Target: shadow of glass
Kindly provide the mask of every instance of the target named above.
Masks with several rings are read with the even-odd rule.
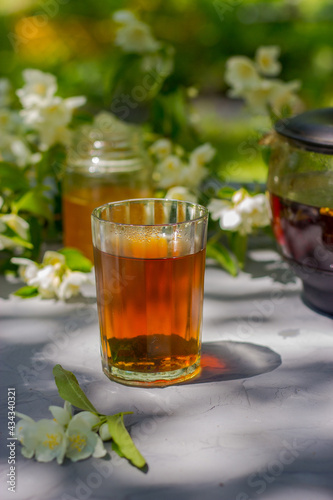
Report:
[[[201,366],[201,373],[194,379],[183,384],[194,384],[223,381],[248,378],[270,372],[274,370],[281,365],[281,358],[279,354],[267,347],[250,343],[229,341],[222,341],[218,342],[203,343],[202,347]]]

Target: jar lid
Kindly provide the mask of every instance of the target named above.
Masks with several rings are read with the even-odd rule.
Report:
[[[127,172],[141,169],[144,155],[142,148],[140,131],[135,127],[119,120],[115,116],[108,112],[101,112],[95,118],[92,124],[82,125],[72,137],[72,141],[67,151],[68,167],[82,170],[89,169],[89,172]]]
[[[292,140],[299,147],[307,150],[325,154],[333,154],[333,108],[323,108],[320,109],[308,111],[293,117],[279,120],[275,125],[275,129],[277,133]]]

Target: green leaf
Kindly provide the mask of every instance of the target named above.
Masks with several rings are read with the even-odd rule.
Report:
[[[18,165],[2,162],[0,165],[0,183],[1,187],[9,189],[14,192],[28,190],[30,185],[24,176],[23,170],[16,166]]]
[[[219,190],[217,194],[219,198],[226,199],[231,199],[234,193],[235,193],[235,189],[229,186],[224,186]]]
[[[229,234],[229,241],[230,247],[232,251],[236,257],[238,261],[239,267],[243,268],[245,261],[246,258],[247,244],[248,239],[246,235],[242,235],[236,232],[234,232]]]
[[[139,468],[143,468],[146,464],[146,461],[139,451],[136,447],[125,426],[123,420],[123,412],[112,416],[107,416],[107,420],[110,434],[114,442],[114,449],[119,455],[124,457],[128,459],[133,465]]]
[[[225,246],[217,242],[208,242],[207,244],[206,255],[208,258],[212,258],[218,262],[221,266],[223,268],[227,271],[233,276],[236,276],[238,273],[238,266],[230,252],[227,250]]]
[[[30,213],[37,216],[40,216],[49,220],[52,220],[53,216],[52,212],[50,208],[50,201],[43,193],[40,188],[36,188],[25,193],[19,200],[12,204],[12,209],[17,213],[22,211]]]
[[[28,249],[32,249],[33,247],[32,243],[28,242],[28,241],[23,239],[19,236],[17,234],[13,229],[7,226],[5,230],[0,235],[4,236],[12,241],[15,246],[20,246]]]
[[[77,380],[75,376],[72,372],[63,369],[61,365],[57,364],[53,369],[53,373],[58,390],[60,396],[65,400],[69,402],[76,407],[86,411],[90,411],[95,413],[99,413],[97,411],[80,387]]]
[[[14,291],[13,295],[18,296],[22,298],[31,298],[36,296],[39,295],[38,288],[33,286],[23,286],[15,292]]]
[[[78,250],[74,248],[63,248],[58,252],[65,256],[66,264],[72,271],[88,272],[92,269],[93,265],[91,261],[87,258]]]

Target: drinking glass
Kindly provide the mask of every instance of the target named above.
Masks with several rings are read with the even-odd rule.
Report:
[[[108,377],[128,385],[161,386],[184,381],[198,375],[200,367],[201,336],[208,212],[205,207],[190,202],[162,199],[137,199],[105,204],[92,212],[92,226],[97,295],[101,340],[101,351],[103,370]]]

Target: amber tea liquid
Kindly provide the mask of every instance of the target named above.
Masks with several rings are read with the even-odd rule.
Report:
[[[95,248],[94,254],[101,335],[103,366],[106,373],[110,375],[126,374],[130,377],[130,372],[136,372],[136,376],[141,373],[145,377],[147,373],[151,374],[151,380],[158,381],[160,375],[164,379],[168,371],[174,382],[177,375],[181,376],[183,370],[193,366],[193,371],[199,372],[201,340],[201,330],[204,272],[205,266],[205,250],[189,255],[170,258],[147,258],[121,257],[105,253]]]

